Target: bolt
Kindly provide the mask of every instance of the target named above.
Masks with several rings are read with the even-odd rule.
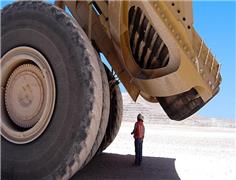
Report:
[[[180,38],[178,34],[176,36],[177,41],[178,40],[180,39]]]
[[[157,3],[154,3],[154,7],[157,8]]]

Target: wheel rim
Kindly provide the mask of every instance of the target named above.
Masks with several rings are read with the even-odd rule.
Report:
[[[1,70],[2,68],[1,78],[1,135],[11,142],[18,144],[22,144],[30,142],[34,140],[44,132],[51,119],[54,108],[56,93],[55,86],[55,82],[52,71],[45,57],[38,51],[30,47],[21,46],[10,50],[1,58]]]

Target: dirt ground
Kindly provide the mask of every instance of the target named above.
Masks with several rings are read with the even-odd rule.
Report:
[[[133,139],[130,133],[133,128],[133,123],[123,121],[119,134],[113,143],[106,149],[104,153],[96,157],[83,169],[72,178],[73,180],[82,179],[90,180],[94,179],[98,180],[109,179],[118,179],[120,180],[129,179],[178,180],[176,179],[187,180],[236,180],[236,133],[235,128],[205,127],[181,126],[149,124],[145,124],[146,130],[145,138],[143,146],[143,162],[141,167],[136,167],[132,166],[134,159],[134,148]]]

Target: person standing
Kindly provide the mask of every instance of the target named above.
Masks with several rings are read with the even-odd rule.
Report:
[[[143,122],[144,120],[144,116],[143,118],[142,114],[138,114],[137,118],[137,122],[135,124],[133,131],[131,133],[132,136],[132,133],[135,140],[135,161],[134,165],[140,166],[142,161],[142,146],[144,137],[145,129]]]

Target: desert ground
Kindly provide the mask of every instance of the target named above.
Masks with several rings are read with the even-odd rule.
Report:
[[[182,122],[174,122],[169,119],[160,108],[154,113],[153,105],[140,100],[135,104],[123,94],[124,102],[124,112],[123,121],[119,132],[113,143],[100,155],[95,157],[87,166],[72,177],[72,180],[83,179],[89,180],[96,179],[106,180],[113,179],[121,180],[128,179],[176,180],[178,179],[185,180],[236,180],[236,134],[235,121],[218,120],[214,118],[204,118],[195,115]],[[143,145],[143,161],[140,167],[132,166],[134,159],[134,141],[130,133],[132,131],[136,115],[140,111],[145,115],[145,137]]]

